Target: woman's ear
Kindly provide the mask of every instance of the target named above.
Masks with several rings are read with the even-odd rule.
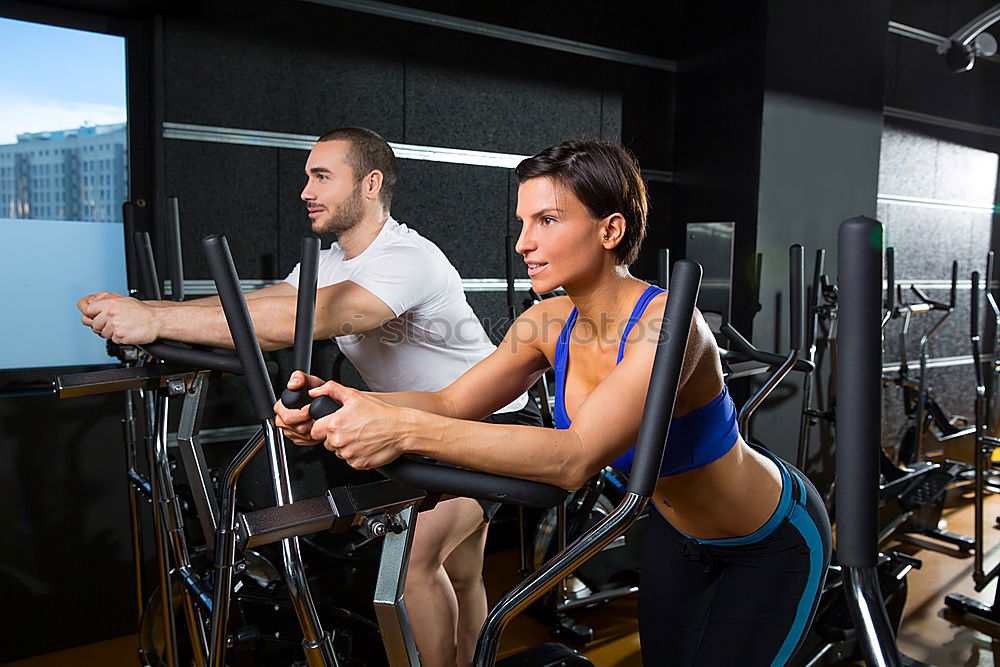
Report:
[[[600,227],[601,239],[602,244],[605,248],[610,250],[615,248],[622,241],[627,224],[623,215],[619,213],[613,213],[602,220]]]

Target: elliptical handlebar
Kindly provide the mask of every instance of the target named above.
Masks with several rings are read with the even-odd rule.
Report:
[[[219,348],[211,349],[194,349],[182,343],[162,339],[137,346],[150,355],[164,361],[207,370],[238,374],[243,374],[243,367],[235,353],[231,350]],[[140,291],[141,296],[157,300],[161,298],[158,276],[148,232],[135,232],[132,237],[134,246],[136,271],[141,286]],[[270,363],[266,365],[266,372],[274,373],[277,369],[276,364]],[[172,254],[173,262],[180,261],[179,246]],[[171,273],[182,281],[180,269]],[[179,244],[179,228],[177,231]]]
[[[240,290],[238,276],[225,236],[212,234],[205,237],[202,242],[239,359],[250,393],[255,416],[262,421],[274,417],[273,405],[276,401],[246,303]]]
[[[992,283],[994,271],[994,251],[990,250],[987,255],[987,262],[984,285],[984,289],[987,303],[993,312],[995,318],[1000,319],[1000,307],[993,295],[992,290]]]
[[[885,252],[886,272],[886,297],[884,305],[884,309],[890,314],[894,313],[896,304],[895,297],[896,293],[895,286],[894,255],[894,247],[888,247]]]
[[[735,351],[749,360],[760,362],[772,366],[780,365],[785,361],[786,357],[778,354],[764,351],[757,348],[744,337],[729,322],[725,322],[720,326],[720,331],[730,342]],[[792,369],[801,372],[810,373],[815,370],[815,364],[805,359],[798,359]]]
[[[979,283],[980,275],[978,271],[973,271],[971,275],[971,293],[970,316],[970,336],[973,340],[978,339],[979,335]]]
[[[790,265],[789,278],[790,310],[790,323],[791,327],[790,338],[790,348],[797,351],[802,349],[802,340],[804,301],[803,287],[804,277],[804,250],[801,244],[793,244],[789,250],[789,261]]]
[[[184,300],[183,262],[179,214],[179,203],[177,197],[168,197],[166,201],[167,221],[166,237],[168,250],[168,271],[171,282],[171,300],[179,302]]]
[[[146,300],[162,300],[159,278],[157,273],[153,251],[148,231],[133,232],[132,240],[137,264],[137,276],[139,281],[141,297]]]
[[[297,301],[293,356],[294,369],[302,371],[307,374],[311,373],[312,348],[315,319],[315,310],[318,276],[318,267],[320,247],[320,239],[312,235],[305,235],[302,240],[302,249],[297,296]],[[281,403],[291,409],[299,409],[308,405],[311,399],[306,388],[295,390],[285,388],[281,396]]]
[[[380,473],[391,480],[405,485],[425,490],[429,493],[444,493],[534,507],[550,507],[561,503],[568,495],[568,491],[552,485],[461,468],[428,459],[419,459],[403,456],[388,464],[375,469]],[[317,420],[336,412],[342,405],[327,396],[320,396],[312,400],[309,410],[310,417]]]
[[[159,340],[154,342],[140,345],[136,347],[161,360],[186,366],[227,373],[242,374],[243,370],[239,360],[231,351],[225,350],[214,351],[193,349],[186,347],[182,347],[177,343],[163,340]]]
[[[670,426],[695,306],[700,288],[702,273],[701,266],[690,260],[678,260],[674,265],[670,281],[671,290],[665,308],[649,382],[643,414],[627,489],[629,493],[644,497],[651,496],[659,475]]]

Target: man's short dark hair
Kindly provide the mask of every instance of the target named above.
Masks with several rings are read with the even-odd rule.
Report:
[[[635,157],[626,148],[605,140],[570,140],[556,146],[552,146],[521,162],[514,170],[519,183],[538,177],[550,177],[573,192],[595,218],[603,218],[619,212],[626,222],[623,238],[615,249],[619,265],[629,266],[636,260],[646,233],[646,224],[649,204],[646,187]]]
[[[369,129],[357,127],[337,128],[319,137],[318,142],[341,140],[346,141],[351,145],[347,158],[352,170],[356,184],[373,170],[379,170],[383,176],[380,199],[385,209],[389,210],[397,178],[397,163],[392,149],[381,135]]]

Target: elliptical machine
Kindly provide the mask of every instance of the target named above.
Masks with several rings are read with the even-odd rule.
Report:
[[[557,488],[404,457],[379,470],[390,479],[370,485],[332,489],[326,496],[234,516],[226,503],[219,531],[227,531],[232,546],[219,547],[227,555],[226,562],[216,562],[219,569],[231,568],[237,532],[240,545],[245,547],[320,530],[336,530],[360,523],[385,538],[375,607],[391,665],[419,664],[401,598],[414,511],[442,493],[528,505],[549,506],[562,501],[567,493]],[[635,460],[626,496],[612,513],[510,592],[490,614],[480,636],[475,662],[478,666],[495,664],[499,638],[508,621],[627,530],[645,507],[654,487],[671,418],[700,276],[700,267],[690,262],[679,262],[674,271],[672,297],[669,301],[652,374]],[[248,317],[241,316],[234,269],[223,238],[206,238],[213,270],[241,359],[260,354]],[[260,372],[246,375],[257,410],[270,409],[266,374]],[[553,663],[550,646],[533,650],[538,657],[545,653],[546,664],[587,664],[568,652]],[[320,398],[312,403],[309,413],[317,419],[336,407],[331,400]],[[214,607],[213,618],[220,622],[223,600]],[[218,586],[216,594],[227,595],[228,587]],[[213,625],[213,636],[221,632],[220,625]],[[220,274],[229,274],[229,280],[220,280]]]

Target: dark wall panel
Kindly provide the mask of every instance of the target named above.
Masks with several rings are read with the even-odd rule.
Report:
[[[652,7],[637,7],[635,11],[622,11],[618,6],[601,2],[582,2],[567,0],[550,1],[542,3],[528,0],[501,2],[470,3],[463,0],[399,0],[395,4],[515,28],[628,51],[643,53],[660,57],[673,57],[676,50],[677,34],[681,28],[677,15],[681,4],[675,0],[657,3],[654,16]]]
[[[959,279],[967,280],[970,270],[980,269],[980,264],[985,262],[985,249],[980,257],[973,257],[973,240],[975,235],[989,236],[989,214],[973,213],[961,210],[937,208],[920,208],[911,206],[889,205],[886,226],[886,246],[895,248],[896,277],[900,280],[931,279],[936,280],[950,280],[952,262],[957,260],[960,264]],[[975,269],[970,268],[975,258]]]
[[[335,15],[328,9],[300,2],[281,4],[245,5],[236,13],[225,2],[207,6],[200,15],[168,19],[164,29],[164,117],[166,121],[316,135],[340,125],[368,126],[394,141],[403,136],[403,62],[388,50],[369,47],[370,21],[355,13],[340,12]]]
[[[399,221],[408,225],[438,245],[463,278],[499,277],[504,275],[504,239],[508,217],[507,202],[508,175],[505,169],[420,161],[402,160],[399,164],[399,179],[393,205],[393,215]]]
[[[538,80],[523,73],[500,74],[456,67],[448,68],[415,64],[407,68],[406,109],[406,135],[408,143],[465,148],[531,155],[545,147],[575,136],[599,136],[602,132],[602,93],[600,88],[570,85]]]
[[[275,223],[277,179],[277,153],[276,149],[187,141],[167,141],[165,153],[167,194],[179,197],[186,279],[210,279],[211,275],[200,240],[209,233],[226,234],[239,275],[242,279],[275,278],[278,271],[276,264],[277,238]]]

